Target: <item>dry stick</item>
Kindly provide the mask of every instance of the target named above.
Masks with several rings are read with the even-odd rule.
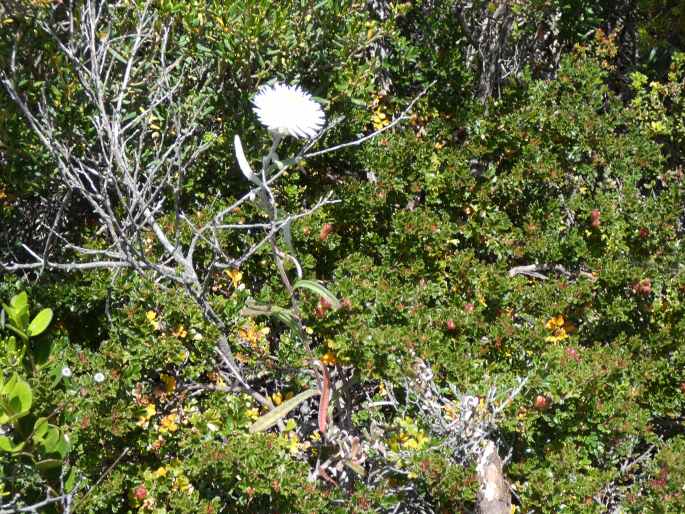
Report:
[[[119,463],[130,451],[130,447],[126,447],[110,466],[109,465],[96,481],[85,493],[79,500],[75,505],[75,508],[79,507],[93,490],[96,486],[97,487],[104,479]]]
[[[395,126],[402,120],[407,119],[407,115],[413,108],[420,98],[424,96],[432,86],[436,84],[437,81],[433,81],[424,88],[397,117],[395,117],[391,123],[384,127],[356,140],[349,142],[333,146],[322,150],[304,154],[298,160],[298,162],[305,159],[321,155],[349,147],[357,146],[367,141],[376,137],[382,133],[393,128]]]
[[[534,264],[530,265],[517,266],[510,269],[508,274],[511,278],[517,275],[523,275],[544,280],[549,278],[541,272],[548,272],[552,271],[561,274],[568,278],[572,278],[574,275],[561,265],[543,264]],[[595,276],[587,272],[581,271],[576,274],[591,280],[596,280]]]

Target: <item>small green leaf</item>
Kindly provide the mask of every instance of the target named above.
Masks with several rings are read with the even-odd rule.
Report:
[[[277,407],[257,419],[249,428],[249,432],[253,433],[267,430],[278,423],[278,421],[284,417],[293,409],[303,402],[319,393],[319,391],[315,389],[309,389],[286,401]]]
[[[9,437],[5,436],[0,436],[0,450],[11,453],[17,452],[21,450],[25,444],[25,441],[15,445]]]
[[[340,303],[334,294],[331,292],[319,282],[315,280],[299,280],[292,286],[295,288],[302,288],[307,289],[315,293],[328,301],[331,305],[334,310],[340,309]]]
[[[47,308],[40,311],[34,318],[29,325],[27,329],[27,333],[29,337],[34,337],[42,333],[46,330],[50,323],[53,317],[53,312],[51,308]]]

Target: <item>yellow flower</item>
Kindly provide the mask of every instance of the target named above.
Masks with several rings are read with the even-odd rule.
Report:
[[[334,353],[329,351],[324,354],[325,355],[321,358],[321,362],[326,365],[331,366],[335,365],[337,363],[337,359]]]
[[[374,112],[372,118],[372,122],[375,130],[380,130],[386,126],[390,123],[386,115],[379,106]]]
[[[166,393],[172,392],[175,389],[176,385],[176,379],[173,377],[169,375],[165,374],[161,374],[160,376],[160,380],[164,383]]]
[[[458,418],[459,414],[459,409],[455,404],[451,403],[452,404],[447,404],[443,406],[443,407],[448,418],[454,420]]]
[[[271,397],[275,406],[279,406],[283,401],[283,397],[281,393],[280,392],[276,392],[271,395]]]
[[[174,490],[178,490],[185,493],[190,494],[194,489],[193,485],[192,485],[187,477],[183,474],[179,474],[174,480],[172,488]]]
[[[170,432],[174,432],[178,430],[178,425],[175,423],[178,421],[178,417],[176,413],[172,413],[160,419],[160,426],[159,431],[163,433]]]
[[[181,339],[185,338],[186,337],[188,333],[184,326],[183,325],[179,325],[172,335]]]
[[[258,408],[251,408],[246,410],[246,415],[250,418],[254,420],[256,420],[259,416],[259,412]]]
[[[143,428],[147,428],[150,418],[156,414],[156,408],[154,404],[150,403],[145,407],[145,413],[141,416],[136,424]]]
[[[413,437],[408,437],[402,442],[402,446],[408,449],[419,450],[426,446],[428,439],[427,435],[424,432],[420,431]]]
[[[563,327],[565,323],[565,319],[564,319],[563,315],[559,315],[552,318],[546,322],[545,327],[549,330],[554,330]]]
[[[150,310],[146,312],[146,317],[155,330],[159,330],[159,321],[157,321],[157,314],[154,310]]]
[[[300,442],[297,434],[293,432],[288,432],[288,439],[289,439],[287,447],[291,454],[297,454],[301,447],[302,446]]]
[[[233,287],[236,288],[239,286],[243,277],[243,273],[237,270],[227,270],[225,273],[228,275],[232,282]]]
[[[553,317],[545,323],[545,328],[553,332],[553,335],[545,337],[545,342],[558,342],[568,338],[570,333],[572,333],[577,329],[574,325],[566,320],[561,314],[557,316]]]
[[[244,340],[254,347],[270,333],[270,329],[268,327],[258,328],[251,320],[243,326],[239,331],[239,336]]]
[[[162,477],[166,476],[168,472],[166,468],[162,466],[163,467],[159,467],[156,471],[153,472],[153,477],[157,479]]]

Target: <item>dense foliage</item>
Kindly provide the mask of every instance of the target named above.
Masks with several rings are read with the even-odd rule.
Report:
[[[330,424],[348,427],[350,440],[364,441],[364,456],[340,458],[317,427],[317,398],[303,401],[274,427],[258,432],[252,424],[269,411],[221,374],[215,351],[221,330],[183,287],[133,269],[2,271],[0,290],[4,313],[0,325],[0,502],[21,507],[66,494],[70,501],[47,502],[40,512],[401,512],[472,512],[477,504],[476,462],[458,458],[429,424],[404,386],[428,364],[435,384],[447,398],[456,391],[478,397],[483,418],[501,405],[494,432],[517,512],[685,512],[685,116],[685,10],[677,1],[591,2],[580,0],[514,2],[519,22],[510,35],[514,46],[538,35],[547,14],[555,11],[559,63],[539,63],[546,57],[534,52],[518,73],[501,79],[490,98],[479,98],[482,66],[469,58],[469,41],[455,8],[465,2],[255,1],[155,1],[151,3],[162,25],[173,27],[169,53],[202,69],[182,94],[203,100],[202,140],[211,146],[186,173],[180,203],[194,221],[211,217],[250,190],[235,161],[234,134],[256,153],[268,151],[270,140],[251,112],[250,100],[260,84],[273,78],[301,85],[322,101],[329,120],[344,117],[316,145],[331,146],[383,127],[425,88],[408,119],[365,143],[303,161],[283,175],[277,189],[279,204],[292,213],[332,190],[337,201],[292,224],[292,241],[306,278],[320,280],[342,303],[338,310],[313,289],[299,292],[301,324],[310,339],[311,354],[293,325],[245,309],[247,304],[291,305],[267,245],[236,269],[212,274],[208,300],[225,325],[225,335],[251,386],[277,406],[313,386],[313,359],[351,387],[352,405],[332,401]],[[82,247],[100,249],[105,242],[87,202],[62,204],[66,194],[51,156],[5,90],[0,96],[0,263],[30,261],[22,244],[41,249],[56,220]],[[0,67],[21,74],[23,95],[36,101],[44,93],[53,105],[65,139],[91,131],[84,86],[35,19],[61,18],[62,2],[25,1],[20,14],[0,10]],[[227,252],[241,253],[260,238],[254,231],[221,240]],[[231,214],[235,224],[260,217],[258,206],[247,203]],[[58,240],[51,251],[55,260],[74,257]],[[130,31],[131,13],[114,19],[115,30]],[[281,156],[298,152],[298,141],[288,140],[279,150]],[[509,403],[503,401],[524,377],[528,381]],[[318,473],[327,458],[340,467]],[[481,2],[494,13],[500,2]],[[124,2],[132,13],[141,2]]]

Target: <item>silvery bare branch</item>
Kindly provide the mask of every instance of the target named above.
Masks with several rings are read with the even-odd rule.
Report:
[[[23,254],[0,265],[3,271],[80,271],[101,268],[112,270],[131,269],[156,281],[180,284],[198,302],[208,320],[227,334],[226,322],[215,313],[207,298],[213,271],[238,267],[264,247],[270,248],[282,281],[294,300],[291,307],[297,312],[297,299],[288,269],[292,265],[299,280],[303,270],[292,246],[290,234],[292,223],[336,201],[329,193],[310,207],[292,214],[280,210],[275,185],[289,167],[305,159],[345,147],[358,145],[397,125],[423,94],[425,90],[387,127],[356,140],[319,151],[309,152],[325,130],[305,144],[294,158],[281,161],[276,153],[281,136],[274,137],[271,150],[262,160],[260,172],[244,172],[249,166],[241,145],[235,147],[240,167],[255,187],[199,226],[181,208],[179,200],[186,173],[210,145],[203,129],[208,84],[202,79],[208,67],[202,63],[170,58],[169,47],[174,28],[163,24],[148,1],[131,13],[130,3],[122,1],[85,0],[79,9],[68,3],[59,18],[37,19],[36,24],[53,40],[82,89],[89,127],[63,127],[58,108],[50,94],[48,79],[34,101],[19,88],[19,77],[23,70],[17,57],[18,39],[7,68],[0,70],[0,80],[57,166],[64,204],[75,198],[85,202],[94,216],[99,248],[90,248],[72,240],[61,230],[62,208],[51,223],[43,223],[49,235],[39,249],[23,243]],[[245,202],[252,202],[268,214],[268,222],[239,224],[224,220]],[[229,255],[221,243],[223,237],[243,230],[263,235],[238,255]],[[231,354],[227,340],[223,337],[218,346],[221,361],[237,383],[249,388]],[[198,246],[210,254],[209,265],[200,265],[194,260]],[[134,20],[132,27],[118,33],[121,19]],[[189,229],[191,236],[184,241],[180,233]]]

